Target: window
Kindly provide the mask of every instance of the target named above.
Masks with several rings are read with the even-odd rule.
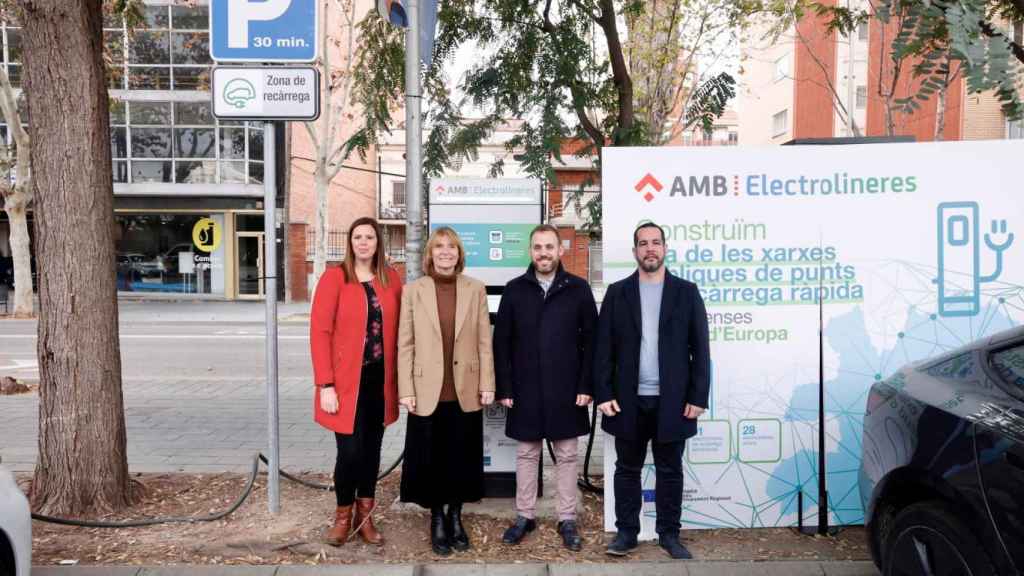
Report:
[[[730,131],[728,134],[727,141],[731,144],[737,144],[738,142],[738,134],[739,133]]]
[[[868,22],[861,22],[858,26],[857,33],[858,31],[858,40],[863,41],[869,41],[869,26]]]
[[[2,31],[3,47],[3,64],[6,68],[12,87],[17,88],[21,87],[22,54],[21,43],[21,29],[4,23]]]
[[[1013,41],[1019,45],[1024,44],[1024,20],[1015,23],[1013,27]]]
[[[858,110],[866,108],[867,100],[867,90],[866,86],[856,86],[856,107]]]
[[[788,110],[783,110],[773,115],[772,122],[772,133],[773,137],[777,137],[786,133],[788,129]]]
[[[773,77],[773,81],[778,81],[790,76],[790,71],[789,54],[786,54],[775,61]]]
[[[1007,138],[1012,139],[1024,139],[1024,121],[1017,120],[1019,121],[1007,122]]]
[[[403,181],[399,182],[397,181],[392,183],[393,193],[392,199],[395,206],[406,206],[406,197],[405,182]]]
[[[196,262],[194,256],[206,255],[196,249],[193,238],[193,229],[201,218],[210,218],[215,222],[214,226],[224,227],[224,216],[219,214],[185,214],[117,214],[114,219],[117,226],[117,290],[122,291],[175,293],[193,293],[224,294],[224,242],[215,248],[206,262]]]
[[[137,30],[129,40],[122,18],[107,16],[104,22],[104,41],[111,61],[107,69],[109,87],[115,89],[168,90],[208,90],[211,61],[209,54],[209,6],[151,5],[144,8],[145,28]]]
[[[1000,351],[994,352],[990,358],[990,364],[1002,381],[1014,388],[1018,392],[1024,391],[1024,344],[1017,344],[1017,345]]]
[[[213,118],[209,102],[125,101],[116,100],[111,103],[111,145],[114,179],[117,183],[159,182],[172,183],[263,183],[263,129],[260,123],[218,121]]]

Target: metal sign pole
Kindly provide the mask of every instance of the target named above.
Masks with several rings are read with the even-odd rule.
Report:
[[[269,445],[268,450],[268,504],[270,513],[277,514],[280,510],[279,473],[280,467],[280,457],[278,387],[277,291],[277,258],[276,209],[275,138],[273,122],[268,121],[263,123],[264,183],[264,264],[266,315],[266,363],[266,385],[267,389]]]
[[[421,181],[421,141],[422,135],[419,26],[419,0],[409,0],[406,11],[409,26],[406,35],[405,75],[406,83],[406,175],[407,215],[406,256],[406,279],[408,283],[420,277],[421,273],[420,265],[422,244],[422,207],[423,189]]]

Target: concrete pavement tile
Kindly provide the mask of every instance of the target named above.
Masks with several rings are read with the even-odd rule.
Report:
[[[136,576],[142,568],[136,567],[98,566],[33,566],[31,572],[35,576]]]
[[[433,565],[423,565],[419,575],[424,576],[548,576],[548,566],[544,564],[509,564],[497,565],[475,564],[435,564]]]
[[[665,562],[636,562],[609,564],[552,564],[548,566],[550,576],[624,576],[628,574],[647,576],[686,576],[692,574],[688,568],[694,564],[687,562],[681,562],[667,561]]]
[[[388,565],[377,564],[373,565],[340,565],[318,566],[279,566],[275,576],[405,576],[416,576],[416,567],[412,565]]]
[[[877,576],[879,572],[872,561],[848,561],[846,562],[823,562],[822,565],[826,576]]]
[[[273,566],[220,566],[198,565],[177,565],[177,566],[143,567],[136,576],[254,576],[274,576],[277,568]],[[79,576],[77,573],[72,576]]]
[[[823,576],[825,572],[820,562],[784,561],[777,562],[714,562],[686,563],[690,576]]]

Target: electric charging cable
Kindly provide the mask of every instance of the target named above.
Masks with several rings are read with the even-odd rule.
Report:
[[[603,487],[595,485],[592,481],[589,474],[589,469],[596,432],[597,409],[596,405],[592,405],[592,409],[591,422],[584,462],[582,475],[578,478],[577,483],[580,488],[594,494],[603,495],[604,491]],[[557,459],[554,453],[552,442],[548,439],[547,444],[549,455],[553,463],[557,464]]]
[[[260,463],[269,464],[268,459],[261,453],[254,455],[251,471],[245,487],[241,494],[228,508],[223,511],[203,516],[181,517],[170,517],[120,521],[104,521],[82,520],[54,517],[34,513],[30,514],[33,520],[62,525],[95,528],[120,528],[143,527],[169,523],[189,523],[210,522],[220,520],[228,516],[237,510],[251,494],[257,477],[260,473],[259,469]],[[334,491],[334,485],[314,482],[306,480],[288,473],[283,470],[278,470],[282,477],[309,488],[326,491]],[[402,454],[382,473],[378,477],[379,481],[395,470],[404,457],[404,449]]]

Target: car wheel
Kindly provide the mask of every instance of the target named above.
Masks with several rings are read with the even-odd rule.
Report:
[[[967,527],[942,502],[932,501],[912,505],[898,513],[893,522],[892,540],[883,543],[883,575],[888,576],[991,576],[995,574],[992,564],[980,543]]]

